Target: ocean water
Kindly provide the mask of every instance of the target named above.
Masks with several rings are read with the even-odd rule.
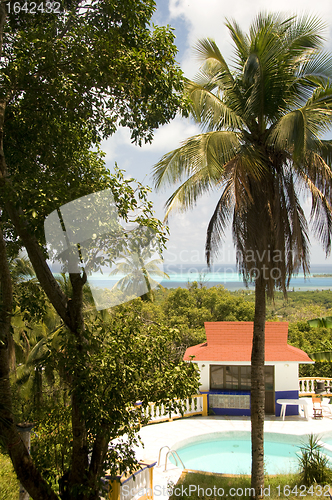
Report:
[[[168,274],[169,279],[164,279],[160,282],[163,287],[168,288],[187,288],[191,282],[197,281],[200,286],[211,287],[221,285],[231,291],[245,289],[246,287],[237,271],[235,266],[229,265],[216,265],[209,271],[206,266],[201,264],[197,265],[179,264],[165,264],[163,268],[164,272]],[[310,271],[310,275],[305,278],[302,272],[290,279],[289,291],[322,290],[332,290],[332,265],[312,265]],[[111,288],[121,277],[110,279],[106,271],[104,275],[96,274],[89,277],[89,283],[101,288]],[[249,290],[254,290],[254,286],[250,283]]]

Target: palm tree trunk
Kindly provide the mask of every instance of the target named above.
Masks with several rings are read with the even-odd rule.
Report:
[[[255,309],[251,363],[251,431],[252,453],[252,468],[251,487],[255,489],[255,499],[262,498],[262,493],[264,486],[264,432],[265,398],[264,366],[265,356],[265,330],[266,308],[266,285],[262,271],[257,278],[255,284]]]

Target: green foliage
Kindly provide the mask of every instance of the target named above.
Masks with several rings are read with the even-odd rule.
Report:
[[[332,328],[332,316],[326,316],[328,317],[315,318],[308,321],[310,327],[312,328],[319,327]]]
[[[170,120],[175,114],[181,102],[182,74],[174,59],[177,50],[174,44],[174,34],[169,27],[152,27],[150,21],[156,5],[152,0],[124,1],[97,1],[88,9],[84,9],[84,2],[62,3],[61,14],[31,16],[10,14],[4,30],[4,54],[12,55],[2,62],[2,93],[15,90],[12,100],[10,117],[13,121],[11,128],[23,136],[27,132],[27,142],[35,142],[31,149],[60,140],[67,141],[70,150],[79,151],[78,144],[92,136],[106,136],[115,131],[117,125],[128,126],[132,132],[132,139],[136,141],[151,140],[153,129]],[[69,137],[74,130],[82,130],[73,143],[60,135],[65,126]],[[41,151],[41,162],[48,165],[50,158],[45,159],[46,151]],[[32,108],[35,116],[30,115],[31,123],[27,123],[26,117]],[[53,127],[37,128],[43,121]],[[81,128],[87,117],[91,126]],[[56,161],[60,164],[61,157],[57,155]]]
[[[289,328],[288,343],[305,351],[310,357],[310,353],[321,351],[328,351],[332,350],[332,330],[321,327],[311,329],[307,321],[301,321],[296,323],[290,323]],[[299,371],[300,377],[312,377],[319,376],[332,377],[332,364],[328,362],[317,362],[313,365],[300,365]]]
[[[267,315],[269,319],[294,322],[306,320],[310,320],[319,316],[329,316],[332,312],[331,304],[332,304],[332,290],[316,290],[314,291],[297,291],[289,292],[286,301],[281,292],[276,292],[274,299],[268,306]]]
[[[31,438],[31,455],[36,465],[42,473],[45,478],[52,486],[55,491],[58,491],[58,481],[65,473],[69,469],[71,457],[72,432],[71,423],[71,407],[65,404],[60,398],[50,397],[44,399],[42,408],[38,412],[38,419]]]
[[[196,364],[179,361],[174,354],[174,340],[179,333],[165,326],[147,325],[142,321],[139,314],[142,303],[141,299],[137,299],[130,304],[118,307],[109,312],[88,313],[85,322],[84,341],[79,350],[74,336],[68,332],[63,331],[59,349],[51,349],[54,366],[62,376],[65,384],[64,391],[70,385],[80,401],[80,410],[89,430],[88,442],[92,449],[95,438],[102,428],[108,441],[113,441],[103,466],[113,472],[133,469],[135,462],[132,446],[137,443],[137,432],[144,421],[139,410],[134,404],[140,400],[145,407],[150,402],[161,402],[170,408],[178,405],[171,400],[178,398],[183,399],[197,392],[198,384]],[[34,455],[44,475],[54,482],[70,464],[69,453],[70,439],[69,408],[54,400],[54,410],[50,411],[53,400],[49,397],[47,409],[39,415],[40,423],[36,431],[39,437]]]
[[[171,324],[179,326],[182,325],[191,328],[204,328],[204,321],[253,321],[254,313],[254,304],[249,303],[241,296],[235,296],[228,292],[222,286],[207,288],[205,287],[199,288],[195,282],[187,289],[180,289],[173,290],[167,295],[164,307],[165,314]]]
[[[138,443],[137,431],[144,422],[137,401],[146,407],[149,402],[160,402],[171,409],[179,406],[173,400],[177,398],[183,399],[196,393],[198,388],[198,375],[195,363],[186,363],[178,355],[176,345],[179,341],[179,331],[166,325],[147,324],[141,311],[146,306],[141,299],[136,299],[129,304],[117,307],[110,312],[86,310],[85,319],[84,344],[78,349],[76,338],[63,328],[59,334],[59,340],[56,344],[50,341],[45,345],[48,354],[35,359],[34,373],[42,368],[53,371],[53,380],[43,377],[42,389],[39,405],[35,400],[35,386],[31,386],[29,399],[18,385],[14,385],[15,414],[18,419],[36,422],[34,430],[38,436],[32,435],[32,456],[38,468],[57,492],[59,486],[58,482],[70,469],[72,457],[71,445],[72,441],[70,391],[75,392],[80,402],[80,408],[88,430],[88,446],[91,451],[95,438],[102,431],[108,441],[113,441],[103,466],[114,473],[134,469],[136,459],[131,448]]]
[[[172,346],[178,332],[163,325],[145,325],[138,314],[142,303],[140,299],[136,299],[129,304],[117,307],[107,314],[91,316],[86,321],[86,329],[85,333],[86,343],[79,354],[69,335],[64,336],[62,350],[64,358],[58,357],[60,365],[64,361],[68,373],[77,377],[79,385],[77,389],[85,402],[86,417],[93,430],[95,424],[88,419],[94,419],[93,413],[97,410],[100,418],[113,423],[112,432],[116,438],[117,430],[114,425],[120,410],[116,407],[123,407],[141,400],[145,405],[150,401],[162,401],[191,394],[197,390],[197,378],[194,364],[182,362],[177,363],[172,360]],[[92,391],[87,391],[88,386],[94,387]],[[188,384],[182,384],[187,379]],[[93,412],[88,418],[89,411]]]
[[[19,482],[17,479],[16,475],[9,457],[0,453],[0,500],[17,500],[19,492]]]
[[[301,451],[301,456],[299,457],[300,473],[301,480],[305,485],[309,486],[315,483],[319,485],[328,484],[332,478],[332,470],[329,465],[329,459],[322,452],[322,448],[319,442],[319,438],[311,434],[308,438],[308,443],[303,445],[300,449]]]
[[[155,303],[142,305],[140,314],[143,320],[150,324],[167,325],[178,332],[174,340],[175,352],[178,360],[181,360],[187,347],[201,343],[206,341],[204,322],[211,321],[253,321],[254,313],[254,304],[248,301],[244,295],[238,293],[234,294],[226,290],[221,286],[207,288],[203,286],[199,288],[197,282],[191,283],[188,289],[181,288],[160,290],[156,293]]]
[[[133,220],[156,231],[158,250],[163,250],[167,234],[154,215],[148,197],[149,189],[124,178],[124,174],[118,170],[111,176],[105,165],[100,143],[120,126],[129,127],[133,142],[151,141],[154,129],[172,119],[183,104],[183,75],[175,60],[174,32],[168,27],[154,27],[150,23],[155,7],[154,0],[98,0],[87,7],[85,2],[60,1],[61,15],[49,14],[26,15],[23,9],[19,15],[13,11],[0,23],[1,53],[0,71],[1,131],[6,158],[2,157],[0,195],[4,235],[9,254],[15,257],[24,243],[44,289],[62,319],[76,336],[64,333],[61,345],[53,341],[55,336],[46,321],[48,303],[34,279],[16,286],[12,330],[20,371],[39,384],[30,383],[32,397],[23,404],[23,390],[17,391],[19,414],[34,413],[42,427],[40,448],[50,452],[50,462],[42,461],[42,454],[36,458],[45,475],[53,481],[69,464],[62,464],[60,472],[58,458],[63,455],[52,440],[48,443],[46,435],[55,421],[63,422],[62,415],[43,415],[34,407],[34,395],[39,394],[39,411],[46,402],[44,388],[51,386],[51,375],[56,389],[63,383],[63,396],[80,394],[83,402],[87,391],[87,402],[77,417],[75,404],[72,409],[79,431],[72,433],[74,442],[82,428],[89,435],[88,445],[92,448],[94,438],[105,441],[124,432],[120,424],[129,429],[129,443],[117,448],[110,459],[112,468],[123,454],[123,469],[135,462],[130,447],[132,434],[138,425],[138,417],[130,408],[137,396],[138,381],[130,381],[128,394],[121,394],[120,383],[126,380],[131,368],[126,365],[124,344],[119,341],[119,366],[104,350],[113,346],[102,318],[96,319],[95,324],[82,321],[80,287],[86,277],[70,276],[77,286],[66,296],[47,270],[48,249],[45,244],[44,218],[60,206],[87,194],[111,188],[120,217],[128,223]],[[89,450],[82,437],[80,453],[72,453],[70,467],[77,471],[68,487],[72,496],[77,496],[77,490],[85,488],[84,497],[95,498],[96,490],[90,482],[98,482],[99,463],[94,470],[87,470]],[[185,391],[183,383],[191,390],[197,386],[195,367],[185,366],[179,373],[173,360],[167,373],[171,395]],[[148,362],[153,362],[146,351],[147,378],[155,375]],[[24,464],[18,456],[14,466],[24,476]],[[124,321],[123,331],[128,333],[127,342],[131,347],[130,328]],[[85,367],[90,367],[95,388],[91,387]],[[104,443],[96,452],[97,460],[103,460]],[[152,348],[154,343],[148,338],[139,338]],[[26,480],[36,485],[38,481],[25,474]],[[166,386],[158,397],[166,397]],[[151,391],[142,396],[153,399]],[[108,385],[120,399],[113,397]],[[136,345],[135,356],[141,361]],[[11,397],[8,384],[6,396]],[[119,323],[114,331],[122,330]],[[188,375],[188,379],[183,378],[182,371]],[[121,376],[117,382],[117,368]],[[136,366],[135,373],[141,375]]]
[[[174,59],[177,51],[174,41],[175,36],[171,28],[150,26],[150,20],[155,8],[154,0],[131,2],[98,0],[86,10],[82,1],[61,3],[61,15],[11,13],[4,24],[3,49],[0,67],[0,97],[5,96],[4,137],[7,173],[11,178],[10,185],[5,182],[0,188],[1,204],[12,203],[20,206],[31,230],[43,242],[43,223],[46,216],[61,205],[81,196],[112,186],[100,147],[101,140],[115,132],[118,126],[130,127],[133,142],[151,141],[154,129],[170,121],[183,105],[183,74]],[[8,240],[13,253],[22,247],[6,211],[2,215]]]
[[[51,306],[45,294],[36,277],[32,266],[28,258],[25,256],[23,257],[17,257],[10,259],[9,264],[12,279],[13,293],[13,308],[17,317],[19,317],[22,323],[26,325],[31,322],[38,322],[46,317],[50,312],[49,310]]]

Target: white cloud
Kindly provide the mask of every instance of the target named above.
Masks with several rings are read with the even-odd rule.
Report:
[[[188,31],[188,45],[190,48],[185,52],[181,66],[187,76],[191,78],[195,75],[198,69],[199,65],[195,60],[192,48],[198,39],[204,37],[214,38],[227,62],[230,62],[232,57],[232,42],[228,30],[225,25],[225,18],[234,19],[245,32],[247,30],[251,22],[258,13],[262,11],[269,12],[284,12],[290,14],[298,14],[305,13],[319,16],[329,27],[325,35],[330,39],[327,43],[331,46],[331,37],[332,15],[331,0],[322,0],[313,7],[312,0],[282,0],[272,3],[268,0],[256,0],[252,2],[245,0],[219,1],[221,0],[205,0],[204,5],[201,0],[169,0],[170,21],[180,17],[186,20]]]
[[[180,143],[190,137],[199,133],[200,131],[197,125],[191,123],[187,120],[185,120],[180,117],[176,117],[172,122],[159,128],[155,133],[152,144],[146,144],[142,146],[142,150],[163,154],[176,148],[179,147]]]
[[[199,64],[190,48],[201,37],[210,37],[215,39],[222,53],[229,63],[232,56],[232,43],[227,29],[224,25],[225,17],[234,18],[243,30],[247,30],[250,23],[259,11],[285,11],[292,14],[305,12],[317,14],[332,28],[332,17],[331,0],[323,0],[313,8],[311,0],[280,0],[273,4],[267,0],[257,0],[253,3],[246,0],[236,0],[230,1],[218,0],[169,0],[170,20],[157,19],[162,24],[176,24],[175,20],[181,18],[185,21],[186,30],[181,33],[175,32],[178,36],[177,41],[181,43],[183,57],[181,66],[186,76],[191,77],[198,71]],[[133,176],[145,184],[153,185],[150,177],[152,166],[166,153],[178,147],[182,141],[199,132],[198,127],[189,122],[178,117],[169,124],[162,127],[155,132],[153,143],[140,148],[130,143],[130,132],[126,129],[119,129],[116,134],[103,143],[103,149],[106,153],[106,160],[109,168],[117,161],[120,168],[125,169],[129,176]],[[198,202],[196,207],[184,213],[175,213],[169,218],[170,238],[165,256],[166,262],[195,263],[199,254],[200,262],[205,263],[204,251],[207,226],[218,199],[218,193],[212,193],[211,196],[204,196]],[[235,262],[235,251],[232,243],[231,230],[226,232],[226,242],[221,248],[219,262]],[[165,214],[163,205],[175,187],[151,195],[157,215],[161,220]],[[324,263],[324,255],[318,242],[312,238],[312,261]],[[304,204],[306,215],[310,212],[310,201],[305,199]],[[158,0],[163,3],[167,0]]]
[[[102,148],[106,155],[106,162],[112,162],[117,161],[117,158],[123,154],[125,146],[125,152],[127,157],[133,153],[137,154],[148,153],[155,154],[157,159],[166,153],[180,146],[181,142],[194,135],[200,132],[198,126],[188,120],[185,120],[178,116],[168,124],[161,127],[155,131],[152,144],[144,144],[140,147],[130,142],[130,133],[129,129],[121,128],[111,137],[102,143]]]

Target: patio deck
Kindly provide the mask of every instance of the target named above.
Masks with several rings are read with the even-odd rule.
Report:
[[[250,431],[251,426],[250,417],[209,416],[207,417],[194,417],[181,419],[170,422],[165,422],[146,426],[141,429],[140,434],[145,447],[137,450],[137,457],[140,459],[158,460],[158,456],[160,448],[167,445],[172,449],[175,443],[194,436],[216,432],[239,431]],[[283,422],[280,417],[270,416],[266,416],[264,430],[267,432],[280,433],[294,435],[307,435],[311,433],[319,435],[325,432],[332,431],[332,419],[327,417],[320,419],[312,419],[306,420],[299,416],[287,416]],[[165,451],[162,457],[162,466],[154,468],[154,488],[158,487],[158,499],[163,500],[168,498],[166,493],[167,485],[170,481],[176,483],[181,474],[182,470],[169,463],[167,472],[163,472]]]

